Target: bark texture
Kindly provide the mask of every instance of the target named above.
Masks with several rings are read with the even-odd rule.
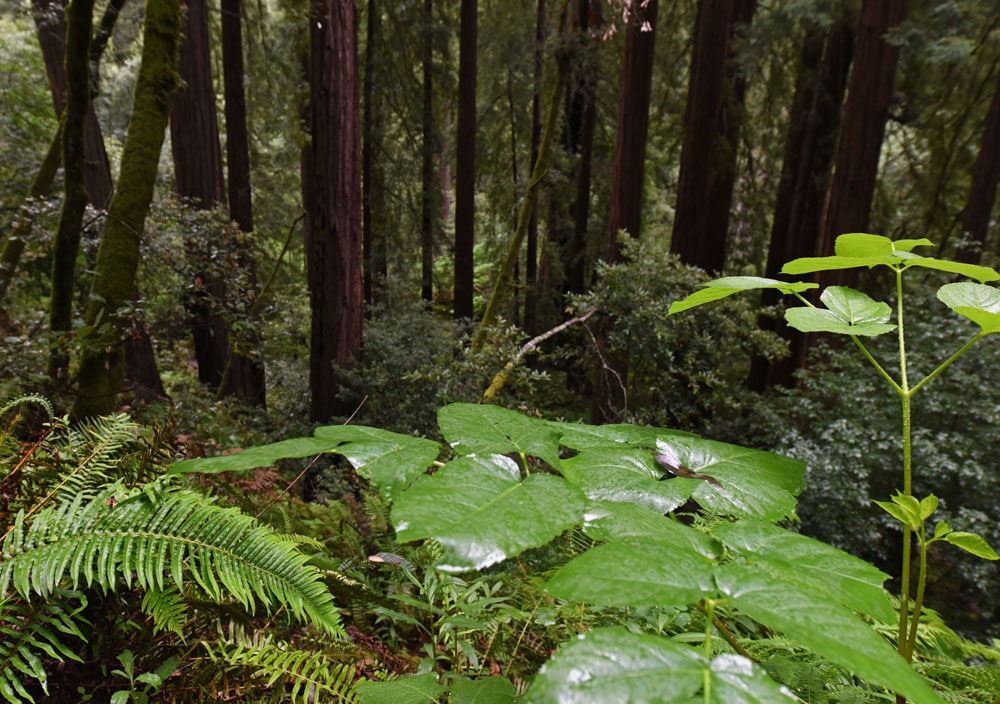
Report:
[[[344,383],[344,373],[360,361],[363,308],[360,206],[360,173],[356,17],[354,0],[311,0],[309,78],[310,88],[309,125],[311,140],[304,156],[304,198],[307,214],[306,241],[307,271],[311,310],[310,380],[312,420],[322,421],[351,412],[338,395]]]
[[[120,174],[98,250],[93,288],[86,314],[87,333],[82,336],[81,360],[78,375],[78,389],[73,412],[78,419],[115,411],[124,376],[124,350],[122,342],[129,329],[129,317],[121,312],[134,294],[139,258],[139,244],[155,186],[160,153],[167,128],[171,96],[177,84],[176,66],[180,39],[180,10],[178,0],[147,0],[143,48],[127,135],[123,148]]]
[[[756,7],[756,0],[700,0],[697,12],[674,225],[670,249],[685,263],[715,272],[723,271],[726,260],[726,243],[735,175],[736,155],[746,81],[739,72],[735,60],[736,38],[752,20]]]
[[[973,168],[971,185],[968,199],[963,215],[963,245],[956,256],[961,261],[969,263],[978,263],[988,240],[990,222],[1000,181],[1000,72],[998,72],[996,86],[984,126],[982,139],[977,157]]]
[[[893,94],[899,48],[887,41],[886,34],[905,19],[908,0],[865,0],[862,5],[857,31],[854,57],[849,77],[832,179],[822,219],[817,255],[833,255],[835,239],[841,234],[867,231],[874,194],[882,143]],[[853,283],[858,273],[854,270],[846,272],[823,272],[819,278],[824,285]]]
[[[478,0],[461,0],[461,21],[460,38],[455,183],[454,300],[454,317],[458,319],[473,317],[474,281],[474,263],[473,258],[474,240],[476,177],[475,159],[476,139],[476,102],[478,23]]]

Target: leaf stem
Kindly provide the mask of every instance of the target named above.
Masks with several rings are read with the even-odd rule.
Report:
[[[911,406],[912,392],[909,388],[905,339],[902,269],[896,269],[897,307],[897,326],[900,372],[901,381],[897,391],[900,397],[902,421],[903,467],[903,495],[912,497],[912,431]],[[903,524],[903,533],[899,627],[897,638],[897,650],[909,662],[912,655],[907,653],[907,639],[909,619],[909,604],[912,555],[912,530],[909,525]],[[919,606],[915,606],[914,612],[918,613]]]
[[[911,395],[915,393],[932,379],[936,377],[987,334],[980,332],[971,339],[962,347],[912,388],[910,392]]]

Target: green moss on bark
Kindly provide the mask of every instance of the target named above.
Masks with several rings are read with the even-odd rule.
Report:
[[[95,278],[86,316],[86,326],[82,332],[82,348],[74,415],[79,419],[114,411],[124,377],[123,337],[128,333],[127,316],[121,312],[134,297],[140,240],[154,191],[160,154],[168,122],[170,97],[177,86],[177,63],[180,40],[180,9],[178,0],[147,0],[143,50],[127,135],[123,149],[120,173],[97,254]]]

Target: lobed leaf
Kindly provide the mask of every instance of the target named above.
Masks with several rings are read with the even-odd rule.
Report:
[[[562,475],[571,483],[577,486],[591,499],[633,503],[666,514],[681,506],[687,501],[696,485],[695,481],[660,481],[664,471],[655,463],[651,452],[629,448],[585,451],[574,457],[564,460],[562,464]]]
[[[438,410],[438,422],[441,433],[457,454],[486,456],[495,454],[518,453],[542,459],[553,468],[560,469],[559,441],[561,433],[552,423],[498,406],[483,404],[453,403]]]
[[[796,293],[818,287],[818,284],[803,282],[788,282],[775,279],[751,276],[731,276],[712,280],[705,283],[703,288],[691,294],[684,299],[671,304],[667,314],[671,315],[748,290],[775,289],[784,294]]]
[[[732,563],[717,567],[716,578],[719,589],[729,596],[732,604],[758,622],[795,640],[831,661],[848,669],[867,681],[903,695],[917,704],[943,704],[941,700],[926,681],[878,634],[846,608],[813,589],[810,583],[777,578],[750,565]]]
[[[519,479],[516,465],[504,456],[487,457],[462,457],[447,464],[434,474],[421,476],[396,502],[391,513],[399,540],[406,541],[431,538],[443,545],[444,553],[439,569],[451,571],[481,569],[531,548],[545,544],[564,531],[583,522],[584,496],[578,489],[560,477],[536,473],[523,481]]]
[[[959,282],[944,285],[938,289],[937,296],[943,303],[957,313],[967,318],[979,326],[984,334],[994,333],[1000,331],[1000,290],[992,286],[967,282]]]
[[[544,665],[525,696],[526,704],[604,704],[608,702],[676,702],[707,701],[713,704],[785,704],[796,699],[745,658],[726,654],[709,661],[699,652],[685,645],[653,635],[632,633],[621,627],[607,627],[593,630],[560,647],[555,656]]]

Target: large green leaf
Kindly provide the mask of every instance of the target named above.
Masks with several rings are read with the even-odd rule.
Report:
[[[652,452],[628,448],[585,451],[574,457],[563,461],[562,471],[567,480],[580,487],[590,499],[635,503],[663,513],[669,512],[684,504],[695,487],[694,480],[674,481],[659,481],[664,472],[654,461]]]
[[[750,565],[731,563],[717,567],[716,578],[719,589],[729,596],[733,605],[760,623],[793,639],[833,662],[850,670],[863,679],[903,695],[917,704],[943,704],[941,700],[922,677],[878,634],[849,610],[804,583],[777,579],[767,572]]]
[[[364,426],[341,425],[316,428],[315,437],[338,442],[334,451],[344,456],[359,473],[370,480],[386,500],[392,501],[436,460],[440,452],[440,446],[434,441]]]
[[[686,438],[680,437],[657,443],[662,455],[668,448],[674,455],[674,461],[690,471],[714,478],[719,485],[706,481],[699,481],[692,493],[692,498],[709,511],[724,515],[761,518],[775,521],[792,515],[796,504],[795,496],[802,491],[805,471],[803,462],[764,451],[698,438]]]
[[[520,453],[542,459],[554,468],[560,468],[559,444],[560,432],[556,426],[550,422],[498,406],[479,404],[455,403],[438,410],[438,421],[440,430],[445,439],[459,455],[480,455]]]
[[[486,677],[474,680],[464,677],[457,677],[449,687],[451,704],[513,704],[516,694],[516,688],[511,681],[503,677]]]
[[[311,437],[289,439],[266,445],[255,447],[231,454],[212,457],[188,459],[174,463],[167,474],[178,474],[195,472],[211,474],[227,471],[241,471],[270,465],[281,459],[306,457],[330,451],[337,444],[324,438]]]
[[[706,282],[701,289],[691,294],[683,300],[674,302],[670,307],[668,314],[672,315],[706,303],[721,299],[743,291],[765,289],[775,289],[784,294],[800,292],[817,287],[816,283],[796,282],[789,282],[773,279],[750,276],[733,276],[716,279]]]
[[[397,679],[389,681],[361,681],[355,691],[360,704],[429,704],[438,700],[446,691],[446,687],[438,683],[434,673],[427,673],[422,675],[410,676],[403,676]]]
[[[563,645],[552,659],[544,665],[525,696],[527,704],[607,704],[621,702],[662,702],[666,703],[704,701],[704,687],[710,688],[708,701],[714,704],[787,704],[795,699],[777,684],[770,680],[748,660],[731,655],[720,656],[709,662],[702,654],[686,645],[652,635],[632,633],[619,626],[592,630]]]
[[[981,328],[983,333],[992,333],[1000,331],[1000,290],[992,286],[968,282],[959,282],[944,285],[937,291],[937,297],[946,305],[957,313],[971,320]]]
[[[294,438],[221,456],[186,460],[175,463],[168,474],[196,472],[209,473],[246,470],[270,465],[281,459],[298,458],[324,453],[336,453],[344,455],[359,472],[370,480],[389,501],[437,459],[440,449],[438,444],[429,440],[369,427],[343,425],[316,428],[313,437]]]
[[[845,606],[886,623],[895,622],[895,612],[882,585],[889,576],[869,563],[824,543],[766,522],[745,520],[718,525],[712,532],[726,545],[780,579],[786,580],[791,577],[807,581],[820,593],[825,592]]]
[[[706,594],[716,592],[712,577],[713,562],[694,550],[688,545],[658,540],[619,539],[592,549],[576,557],[556,572],[546,585],[546,590],[560,598],[612,606],[684,606],[696,601]]]
[[[849,287],[831,286],[826,289],[821,296],[821,300],[828,308],[799,307],[786,310],[785,316],[790,326],[805,332],[829,332],[839,334],[870,336],[879,335],[894,330],[896,325],[888,323],[891,316],[891,309],[888,304],[874,300],[865,294]]]
[[[927,268],[962,275],[983,282],[1000,279],[1000,273],[988,267],[916,255],[911,250],[918,246],[932,246],[932,241],[925,239],[906,239],[893,241],[884,236],[862,233],[850,233],[838,237],[835,244],[835,256],[800,258],[787,263],[782,270],[782,274],[799,275],[813,272],[885,265],[904,270],[913,267]]]
[[[561,436],[560,442],[563,446],[580,451],[632,445],[639,447],[654,448],[658,438],[679,437],[698,437],[693,434],[681,431],[627,424],[590,425],[579,423],[563,423],[554,421],[550,423]]]
[[[464,457],[448,463],[434,474],[421,476],[396,502],[391,513],[398,539],[405,541],[432,538],[445,548],[439,569],[454,571],[484,568],[531,548],[543,545],[567,529],[583,523],[584,495],[561,477],[536,473],[521,482],[516,462],[502,455],[487,457]]]
[[[685,546],[709,559],[718,558],[722,552],[722,545],[718,540],[675,519],[633,503],[623,503],[604,501],[590,503],[587,508],[584,528],[587,535],[597,540],[610,541],[619,538],[628,538],[671,543],[680,546]],[[691,482],[695,480],[674,480]]]

